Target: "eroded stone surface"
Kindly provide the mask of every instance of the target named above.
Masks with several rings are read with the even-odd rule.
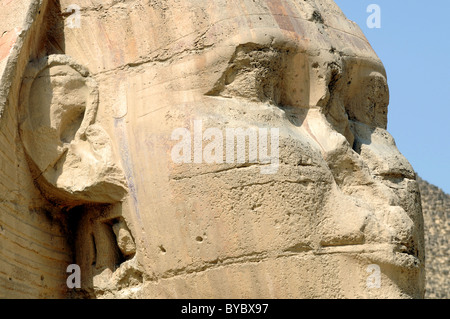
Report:
[[[285,1],[281,0],[240,1],[109,1],[79,1],[80,26],[68,26],[64,12],[72,1],[42,1],[40,15],[48,19],[37,18],[28,32],[41,41],[30,41],[21,50],[23,63],[17,64],[18,76],[9,92],[9,108],[15,110],[10,125],[21,129],[15,139],[24,145],[16,151],[28,173],[28,188],[33,189],[33,179],[41,192],[34,192],[59,217],[72,246],[67,256],[82,267],[83,278],[81,296],[111,298],[363,298],[421,298],[424,292],[424,252],[423,221],[415,173],[386,130],[389,95],[384,67],[357,25],[347,19],[332,0]],[[223,132],[231,128],[278,128],[279,165],[273,174],[260,174],[265,163],[211,162],[175,163],[170,154],[177,141],[170,137],[179,127],[192,131],[201,120],[202,132],[210,128]],[[368,285],[368,266],[379,265],[382,285],[377,289]]]
[[[418,178],[419,185],[421,192],[423,212],[424,216],[426,263],[426,289],[425,298],[430,299],[448,299],[450,290],[449,271],[449,253],[450,247],[449,243],[450,223],[450,196],[437,187],[432,185],[420,178]]]
[[[89,76],[89,72],[65,55],[51,55],[28,65],[21,88],[19,129],[34,177],[43,193],[53,200],[61,201],[63,196],[66,202],[72,201],[72,207],[84,202],[99,203],[108,203],[120,201],[126,193],[126,185],[123,173],[114,161],[110,137],[100,125],[95,123],[98,106],[98,87],[96,82]]]

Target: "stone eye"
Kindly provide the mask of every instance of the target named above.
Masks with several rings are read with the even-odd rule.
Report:
[[[344,102],[346,110],[350,119],[363,123],[372,127],[377,127],[386,128],[387,124],[387,109],[389,102],[389,92],[387,82],[384,76],[377,72],[371,72],[369,75],[360,79],[353,79],[349,85],[345,101]]]
[[[309,72],[306,55],[295,53],[295,50],[287,47],[278,48],[272,47],[267,47],[252,43],[239,45],[232,57],[226,70],[212,88],[206,95],[215,96],[220,96],[230,98],[236,97],[243,98],[256,102],[267,102],[275,105],[286,106],[308,106],[309,92]]]

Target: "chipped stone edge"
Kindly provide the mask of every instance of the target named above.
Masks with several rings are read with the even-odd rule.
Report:
[[[0,77],[0,119],[1,121],[7,103],[9,94],[17,71],[17,67],[23,47],[35,21],[38,16],[41,9],[48,0],[31,0],[20,32],[17,36],[17,38],[7,58],[7,61]]]

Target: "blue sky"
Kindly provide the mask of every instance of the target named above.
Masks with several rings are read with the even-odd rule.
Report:
[[[355,21],[361,28],[386,68],[390,90],[390,97],[388,130],[393,136],[399,149],[411,163],[419,176],[450,194],[450,0],[434,0],[425,2],[417,0],[400,1],[396,0],[335,0],[349,19]],[[371,4],[377,4],[381,10],[381,28],[369,28],[366,21],[371,14],[366,8]]]

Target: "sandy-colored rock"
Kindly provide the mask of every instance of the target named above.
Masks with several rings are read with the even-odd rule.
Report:
[[[42,262],[43,268],[58,265],[58,274],[63,275],[64,266],[74,262],[82,268],[82,290],[64,289],[65,279],[44,285],[23,283],[23,290],[14,285],[19,276],[7,278],[20,263],[20,259],[0,268],[0,293],[9,296],[73,296],[115,298],[422,298],[424,293],[424,237],[420,197],[414,170],[398,150],[386,129],[389,94],[384,67],[357,25],[347,19],[332,0],[186,1],[172,0],[78,1],[79,10],[64,15],[72,1],[30,1],[31,12],[21,42],[14,45],[16,57],[7,59],[0,96],[6,96],[0,131],[6,135],[0,146],[2,153],[14,144],[14,152],[3,156],[11,159],[0,183],[16,191],[24,198],[1,202],[0,224],[5,216],[20,216],[16,223],[30,223],[29,210],[46,208],[49,213],[37,212],[39,229],[53,227],[49,216],[59,221],[60,228],[51,229],[61,238],[63,257]],[[2,254],[17,245],[13,233],[1,234]],[[49,245],[47,236],[30,237],[27,233],[25,243]],[[41,271],[40,266],[23,266],[23,271],[34,275]],[[23,251],[23,256],[33,260],[39,257]],[[21,216],[12,202],[22,204]],[[19,231],[13,222],[9,221],[9,229]]]
[[[437,187],[432,185],[418,177],[419,186],[421,193],[422,203],[424,218],[426,265],[426,289],[425,298],[430,299],[449,299],[450,295],[450,282],[449,278],[450,266],[450,246],[449,242],[450,226],[450,196]]]
[[[71,202],[73,206],[83,203],[99,202],[104,203],[120,201],[126,192],[126,183],[123,173],[114,162],[110,138],[102,127],[95,123],[98,106],[98,87],[96,82],[89,76],[89,72],[65,55],[50,55],[34,63],[30,63],[24,75],[19,103],[19,130],[34,177],[42,192],[51,200]]]

